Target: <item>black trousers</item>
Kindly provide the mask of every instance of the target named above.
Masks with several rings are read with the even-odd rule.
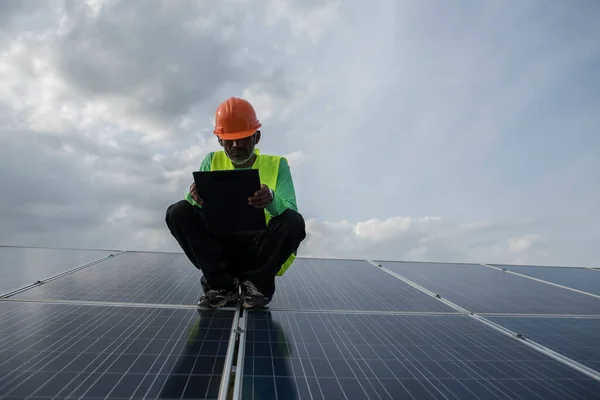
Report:
[[[214,288],[233,288],[233,278],[251,280],[267,298],[271,299],[275,291],[275,277],[281,266],[297,249],[306,236],[304,219],[298,212],[288,209],[279,216],[271,218],[266,230],[225,234],[218,234],[210,230],[207,226],[203,210],[190,204],[184,199],[168,207],[166,214],[166,223],[170,231],[194,266],[203,272],[202,283],[204,291]]]

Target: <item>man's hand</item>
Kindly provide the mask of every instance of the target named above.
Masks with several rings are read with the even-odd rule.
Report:
[[[270,189],[264,184],[262,184],[260,189],[256,192],[255,192],[253,196],[248,199],[250,205],[254,206],[256,208],[264,208],[268,206],[272,202],[273,198]]]
[[[197,194],[196,185],[194,181],[190,187],[190,192],[192,199],[202,206],[203,204],[203,199],[199,197],[198,192]]]

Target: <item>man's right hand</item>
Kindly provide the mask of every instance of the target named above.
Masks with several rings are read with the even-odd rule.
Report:
[[[202,206],[203,204],[203,199],[199,197],[198,192],[197,194],[196,185],[194,181],[190,187],[190,194],[193,200],[195,201]]]

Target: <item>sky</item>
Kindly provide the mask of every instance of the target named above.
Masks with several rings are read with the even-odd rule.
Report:
[[[288,157],[301,213],[306,220],[307,234],[298,256],[312,257],[583,266],[600,267],[600,23],[600,5],[595,1],[432,1],[294,1],[257,0],[197,1],[1,1],[0,8],[0,245],[165,251],[181,251],[164,223],[166,207],[183,198],[205,154],[221,148],[211,130],[217,105],[231,95],[251,100],[263,125],[260,151]]]

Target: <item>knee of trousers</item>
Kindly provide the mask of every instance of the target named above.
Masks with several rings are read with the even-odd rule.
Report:
[[[281,222],[285,225],[285,229],[296,236],[301,242],[306,236],[305,227],[305,223],[304,219],[302,215],[296,211],[291,209],[286,209],[283,213],[279,215]]]
[[[190,203],[185,200],[181,200],[167,207],[165,217],[165,221],[168,227],[171,228],[179,223],[188,219],[193,216],[193,207]]]

